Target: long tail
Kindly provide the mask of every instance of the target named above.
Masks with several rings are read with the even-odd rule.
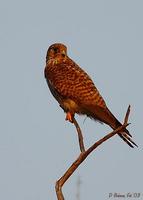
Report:
[[[132,136],[126,128],[125,129],[123,132],[117,134],[121,137],[119,138],[123,139],[131,148],[134,148],[134,146],[138,147],[138,146],[132,139],[131,140]],[[109,112],[112,116],[114,120],[114,123],[110,124],[110,125],[114,130],[118,128],[118,127],[122,125],[115,117],[110,111]]]
[[[134,146],[138,147],[138,146],[131,138],[132,136],[126,128],[125,131],[121,133],[118,134],[120,137],[121,138],[131,147],[134,148]],[[116,128],[122,125],[121,124],[117,119],[117,124],[119,124]]]
[[[87,116],[88,116],[94,119],[107,124],[114,130],[118,128],[118,127],[122,125],[115,117],[110,111],[107,107],[105,108],[100,107],[96,105],[93,106],[89,106],[87,111],[86,112]],[[118,134],[122,140],[123,139],[131,148],[134,148],[134,146],[138,147],[138,146],[131,138],[132,136],[126,128],[122,133],[118,133]]]
[[[124,132],[122,133],[117,134],[131,147],[134,148],[134,144],[137,148],[139,146],[128,136],[126,132]]]

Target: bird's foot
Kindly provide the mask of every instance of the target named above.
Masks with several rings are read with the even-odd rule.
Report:
[[[74,115],[69,112],[67,112],[66,115],[66,119],[64,120],[67,120],[72,123],[73,123],[73,119]]]

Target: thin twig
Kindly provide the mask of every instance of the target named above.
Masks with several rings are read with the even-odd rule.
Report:
[[[125,116],[124,123],[125,124],[127,124],[130,112],[130,107],[132,106],[129,105]]]
[[[73,118],[73,122],[76,128],[78,135],[78,137],[80,149],[81,152],[84,152],[85,150],[83,139],[82,131],[81,131],[80,127],[75,118]]]

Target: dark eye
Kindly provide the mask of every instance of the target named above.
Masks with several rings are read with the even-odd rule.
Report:
[[[58,48],[53,47],[55,48],[53,48],[55,54],[56,53],[58,52]]]

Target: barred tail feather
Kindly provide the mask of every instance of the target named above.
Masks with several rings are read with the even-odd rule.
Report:
[[[102,107],[95,105],[91,106],[88,106],[88,110],[86,110],[86,112],[87,116],[94,119],[107,124],[108,125],[114,130],[121,126],[122,125],[110,111],[107,107]],[[138,147],[136,143],[131,139],[132,136],[126,128],[125,127],[125,131],[124,129],[123,132],[117,134],[131,147],[134,148],[134,146]]]
[[[138,146],[128,135],[124,132],[122,133],[117,134],[131,147],[134,148],[135,145],[137,148]],[[134,145],[134,146],[133,146],[133,145]]]
[[[124,132],[118,134],[120,137],[121,138],[131,147],[134,148],[134,146],[138,147],[138,146],[131,138],[132,136],[126,128],[124,131]],[[116,126],[112,129],[115,129],[122,125],[116,118]]]

